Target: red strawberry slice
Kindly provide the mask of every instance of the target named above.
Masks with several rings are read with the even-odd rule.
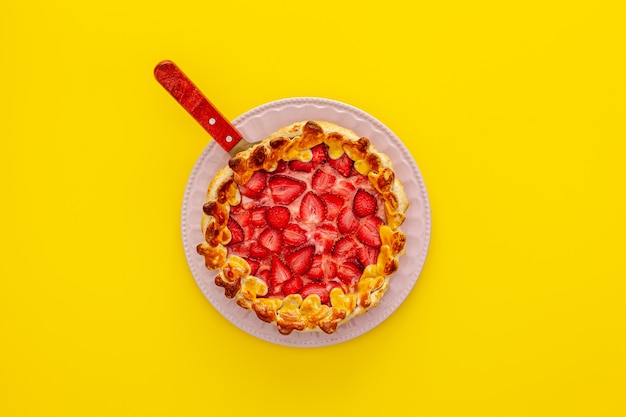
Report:
[[[316,232],[321,236],[335,240],[338,237],[339,233],[338,228],[332,223],[326,222],[320,224],[315,227]]]
[[[258,240],[260,244],[271,252],[276,253],[280,252],[282,248],[283,240],[282,234],[280,230],[270,228],[266,228],[260,235]]]
[[[257,242],[253,241],[250,246],[249,250],[249,254],[250,258],[258,260],[262,260],[266,258],[270,255],[271,252],[266,248]]]
[[[236,205],[231,205],[230,208],[230,213],[229,211],[230,216],[238,217],[239,216],[242,214],[247,212],[248,211],[244,209],[242,204],[238,204]]]
[[[362,271],[362,267],[352,262],[346,262],[341,264],[338,270],[337,275],[343,283],[349,286],[355,285],[361,277]]]
[[[306,274],[304,273],[308,272],[311,266],[315,249],[313,245],[307,245],[287,255],[285,259],[290,267],[294,274],[299,275]]]
[[[250,266],[251,270],[250,275],[255,275],[259,268],[260,264],[260,263],[256,261],[249,258],[244,258],[246,257],[242,258],[247,261]]]
[[[250,223],[248,225],[244,227],[245,240],[248,241],[254,237],[256,230],[256,226],[255,226]]]
[[[337,276],[337,266],[335,262],[333,262],[333,260],[329,258],[325,258],[322,262],[322,265],[323,275],[326,281],[329,281],[333,279]]]
[[[322,248],[322,253],[330,253],[333,247],[335,242],[339,236],[339,232],[337,227],[330,223],[324,223],[317,225],[313,234],[313,238],[317,245]]]
[[[301,195],[306,190],[306,184],[302,181],[286,175],[272,175],[268,181],[271,195],[276,203],[285,204],[289,204]]]
[[[311,191],[308,191],[304,196],[301,202],[299,211],[300,215],[300,220],[305,223],[318,223],[324,220],[326,213],[326,208],[324,203],[318,195]]]
[[[356,188],[351,181],[347,180],[341,180],[336,183],[332,190],[333,193],[339,196],[345,200],[352,199]]]
[[[277,229],[281,229],[285,227],[289,223],[290,219],[290,212],[288,208],[284,206],[274,206],[266,209],[265,215],[267,222],[270,226]]]
[[[283,231],[283,237],[284,243],[289,245],[298,246],[302,245],[308,241],[307,232],[301,227],[295,223],[291,223],[286,226]]]
[[[307,276],[313,281],[323,281],[321,280],[329,281],[337,277],[337,267],[335,263],[331,258],[328,258],[322,255],[315,255]]]
[[[351,175],[353,166],[353,162],[348,155],[344,153],[342,156],[337,159],[328,158],[328,163],[339,172],[342,176],[347,177]]]
[[[337,220],[337,225],[340,232],[344,234],[351,234],[356,232],[360,223],[358,218],[354,214],[353,210],[346,206],[341,209],[338,215]]]
[[[239,186],[240,193],[248,197],[253,198],[258,198],[261,194],[266,185],[266,174],[261,171],[257,171],[252,174],[247,183]]]
[[[322,304],[328,305],[330,301],[329,293],[325,285],[320,283],[310,283],[301,288],[300,293],[304,299],[306,296],[317,294],[320,298]]]
[[[333,248],[333,255],[337,258],[342,258],[346,259],[354,255],[357,248],[357,244],[355,240],[350,236],[346,236],[336,242]]]
[[[262,269],[257,272],[257,276],[261,279],[267,284],[269,284],[269,280],[270,270],[266,268],[264,269]]]
[[[256,192],[248,188],[244,185],[239,185],[239,190],[242,195],[253,199],[259,198],[261,194],[260,192]]]
[[[227,222],[227,227],[231,233],[231,239],[228,245],[233,245],[239,243],[243,241],[245,237],[243,228],[239,224],[233,217],[229,217],[228,224]]]
[[[320,169],[317,169],[312,176],[311,185],[314,190],[321,193],[326,191],[332,187],[336,181],[336,177]]]
[[[319,197],[324,201],[326,205],[326,220],[334,220],[345,202],[346,201],[336,194],[328,193],[324,193]]]
[[[302,288],[303,286],[303,282],[301,278],[299,277],[295,277],[291,279],[282,284],[281,291],[283,295],[287,295],[294,294],[298,293]]]
[[[375,196],[364,190],[360,188],[357,190],[353,200],[353,209],[355,213],[358,217],[365,217],[371,215],[375,213],[377,209],[377,200]]]
[[[258,227],[267,225],[266,224],[266,216],[267,206],[260,206],[254,208],[249,212],[250,214],[250,223]]]
[[[324,277],[324,272],[322,268],[322,261],[323,259],[322,255],[315,255],[313,258],[308,274],[307,274],[309,278],[315,281],[320,279]]]
[[[271,260],[271,265],[269,275],[269,283],[272,290],[272,293],[277,294],[280,290],[280,286],[284,283],[288,281],[293,278],[291,271],[288,266],[283,263],[278,257],[274,255]]]
[[[378,249],[381,245],[381,240],[379,232],[379,227],[385,223],[379,218],[375,216],[370,216],[365,219],[363,223],[357,232],[357,238],[364,244]]]
[[[230,211],[230,216],[236,220],[238,224],[244,227],[248,226],[250,222],[250,211],[243,209],[241,204],[235,206],[231,206]]]
[[[327,145],[323,144],[318,144],[320,145],[317,145],[311,149],[312,153],[312,157],[311,162],[312,162],[319,165],[320,164],[326,161],[328,157],[327,149]]]
[[[317,164],[310,161],[308,162],[303,162],[299,160],[293,160],[289,162],[289,168],[294,171],[307,172],[312,172],[315,168]]]
[[[358,248],[357,253],[357,258],[361,264],[365,267],[377,263],[379,252],[380,252],[378,248],[371,247],[364,245]]]
[[[246,258],[244,257],[248,256],[248,248],[245,247],[245,244],[234,244],[236,245],[227,244],[228,250],[228,255],[229,255],[233,254],[242,257]]]
[[[276,168],[271,172],[276,173],[282,173],[286,171],[288,167],[287,161],[281,160],[279,161],[278,162]]]

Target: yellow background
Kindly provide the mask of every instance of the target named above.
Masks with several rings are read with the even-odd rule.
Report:
[[[341,415],[572,416],[622,416],[626,414],[626,285],[625,118],[626,110],[625,11],[621,1],[427,2],[385,1],[190,1],[22,2],[0,0],[0,244],[0,416],[140,416]],[[189,173],[210,138],[153,80],[152,67],[163,58],[179,63],[229,119],[270,100],[313,95],[347,102],[373,115],[393,130],[411,151],[425,179],[432,207],[432,238],[425,268],[408,299],[391,317],[367,334],[339,345],[312,349],[287,348],[258,340],[227,322],[202,295],[186,265],[180,235],[181,202]]]

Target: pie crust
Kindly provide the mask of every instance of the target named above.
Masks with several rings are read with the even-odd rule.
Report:
[[[225,297],[234,298],[239,306],[254,311],[259,319],[275,325],[281,334],[287,335],[293,331],[319,331],[331,334],[342,324],[378,305],[389,285],[390,277],[399,268],[399,257],[405,253],[406,236],[400,228],[409,205],[403,186],[395,176],[392,163],[388,156],[377,151],[368,139],[336,124],[323,121],[302,121],[282,128],[257,144],[231,158],[227,166],[219,170],[209,185],[200,226],[205,240],[197,246],[197,253],[204,256],[206,268],[218,271],[214,284],[224,288]],[[257,267],[258,262],[237,253],[233,246],[234,234],[229,227],[229,221],[242,206],[251,202],[250,197],[241,194],[257,170],[275,176],[291,161],[310,162],[314,156],[313,150],[320,145],[324,147],[328,161],[336,161],[347,156],[352,166],[351,182],[361,180],[361,184],[374,194],[379,204],[376,214],[382,221],[377,224],[376,260],[366,265],[359,262],[358,275],[354,281],[334,279],[337,284],[330,288],[324,300],[316,293],[307,294],[302,290],[287,294],[276,294],[273,286]],[[312,233],[314,225],[304,226],[309,242],[316,243]],[[307,190],[311,189],[311,176],[302,174]],[[267,258],[259,261],[266,264],[271,261]],[[337,261],[345,266],[345,257]],[[333,257],[334,249],[327,256]],[[287,255],[279,253],[282,259]],[[297,215],[291,218],[298,221]],[[291,205],[283,200],[284,205]],[[329,284],[327,279],[322,283]]]

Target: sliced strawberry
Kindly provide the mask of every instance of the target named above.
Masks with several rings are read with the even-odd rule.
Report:
[[[337,276],[337,266],[335,262],[331,259],[329,258],[325,258],[322,262],[322,267],[324,279],[327,281],[329,281],[333,279]]]
[[[378,248],[370,247],[372,246],[362,245],[357,250],[357,258],[361,264],[365,267],[376,263],[378,258],[379,252],[380,252]]]
[[[334,220],[345,202],[346,201],[336,194],[328,193],[324,193],[319,197],[324,201],[326,205],[326,220]]]
[[[310,283],[301,288],[300,293],[304,299],[306,296],[317,294],[320,298],[322,304],[328,305],[330,301],[329,293],[324,284],[318,283]]]
[[[256,192],[253,191],[249,189],[244,185],[239,185],[239,190],[242,195],[252,198],[256,198],[260,197],[260,193]]]
[[[255,275],[259,268],[260,264],[258,261],[253,260],[249,258],[244,258],[246,257],[242,258],[247,261],[250,266],[251,270],[250,275]]]
[[[355,213],[358,217],[365,217],[371,215],[375,213],[377,209],[377,200],[375,196],[364,190],[360,188],[357,190],[353,200],[353,209]]]
[[[275,173],[282,173],[286,171],[288,167],[287,162],[283,160],[279,160],[276,167],[272,172]]]
[[[315,230],[320,234],[324,236],[329,238],[336,239],[338,236],[339,232],[337,226],[331,223],[327,222],[320,224],[316,226]]]
[[[303,282],[301,278],[296,276],[282,284],[281,291],[283,295],[287,295],[294,294],[298,293],[303,287]]]
[[[257,227],[266,226],[266,216],[267,206],[260,206],[256,207],[249,211],[250,223]]]
[[[299,160],[291,160],[288,165],[290,169],[294,171],[307,172],[312,172],[315,168],[317,164],[314,163],[310,161],[308,162],[303,162]]]
[[[352,262],[345,262],[340,265],[338,269],[337,275],[344,284],[351,286],[357,283],[361,276],[362,272],[362,267]]]
[[[286,256],[285,259],[290,267],[294,274],[299,275],[304,274],[308,272],[311,266],[315,249],[313,245],[308,245],[300,248]]]
[[[345,153],[337,159],[328,158],[328,163],[339,172],[342,176],[347,177],[352,174],[353,162],[351,158]]]
[[[240,226],[245,227],[249,225],[250,221],[250,211],[243,209],[241,204],[235,206],[231,206],[230,211],[230,217],[235,219]]]
[[[300,215],[300,220],[305,223],[318,223],[324,220],[326,213],[326,208],[324,203],[317,194],[309,190],[304,196],[301,202],[299,211]]]
[[[357,238],[364,244],[378,249],[381,245],[381,240],[379,232],[379,227],[385,223],[379,218],[375,216],[370,216],[365,219],[363,223],[357,232]]]
[[[267,258],[270,254],[271,252],[266,248],[254,240],[250,245],[249,251],[249,255],[251,259],[261,260]]]
[[[289,245],[298,246],[302,245],[308,241],[307,232],[297,224],[291,223],[286,226],[283,231],[283,235],[284,243]]]
[[[274,206],[266,209],[265,215],[267,222],[270,226],[278,229],[282,229],[284,227],[289,223],[290,219],[290,212],[288,208],[284,206]]]
[[[350,236],[346,236],[336,242],[333,248],[333,255],[337,258],[342,258],[346,259],[354,255],[357,248],[357,244],[355,240]]]
[[[317,245],[322,248],[322,253],[330,253],[333,247],[335,242],[339,236],[339,232],[338,228],[334,225],[330,223],[322,223],[315,227],[315,230],[313,234],[313,238]]]
[[[246,226],[242,228],[244,228],[245,241],[247,241],[251,240],[254,236],[256,232],[256,226],[255,226],[250,223]]]
[[[237,216],[241,214],[247,212],[244,209],[242,204],[239,204],[235,205],[231,205],[230,208],[230,215],[233,216]]]
[[[322,143],[322,144],[317,145],[311,149],[312,155],[312,157],[311,162],[319,165],[320,164],[326,161],[328,157],[327,149],[327,145],[326,145]]]
[[[359,224],[359,219],[355,215],[353,211],[350,207],[346,206],[341,209],[338,215],[337,220],[337,225],[340,232],[344,234],[351,234],[356,232],[358,228]]]
[[[347,180],[338,181],[332,189],[332,192],[345,200],[352,200],[356,188],[351,181]]]
[[[322,268],[322,262],[323,258],[322,255],[315,255],[313,258],[308,274],[308,277],[313,280],[318,280],[324,277],[324,272]]]
[[[257,272],[257,277],[261,279],[267,284],[269,284],[270,269],[265,268],[258,271]]]
[[[288,266],[283,263],[278,257],[274,255],[271,260],[271,264],[269,276],[269,283],[273,293],[275,294],[278,293],[281,285],[292,278],[292,273]]]
[[[282,248],[283,240],[282,234],[280,230],[269,228],[265,228],[259,236],[259,243],[270,251],[274,253],[280,252]]]
[[[337,277],[337,266],[335,262],[329,257],[319,254],[314,256],[309,270],[306,277],[312,281],[323,281],[327,282]]]
[[[228,249],[227,250],[228,255],[233,254],[239,256],[244,257],[248,256],[248,248],[244,246],[246,245],[241,243],[237,244],[233,244],[235,245],[229,243],[229,244],[226,245]]]
[[[228,224],[227,222],[227,227],[231,233],[231,239],[229,245],[233,245],[242,242],[244,239],[244,230],[239,224],[233,217],[229,217]]]
[[[253,198],[258,198],[261,194],[266,185],[266,175],[264,171],[255,171],[250,178],[245,184],[239,186],[240,193],[248,197]]]
[[[268,181],[270,192],[275,202],[282,204],[288,204],[300,196],[306,190],[306,184],[302,181],[286,175],[272,175]]]
[[[318,168],[313,174],[311,182],[311,185],[314,190],[321,193],[326,191],[332,187],[336,181],[336,177]]]

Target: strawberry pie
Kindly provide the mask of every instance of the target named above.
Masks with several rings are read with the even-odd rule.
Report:
[[[396,177],[390,159],[376,150],[369,140],[335,124],[321,121],[304,121],[282,128],[256,145],[237,154],[217,174],[209,185],[201,223],[204,241],[197,246],[197,252],[204,257],[207,269],[218,271],[214,282],[224,289],[225,296],[233,299],[240,307],[254,311],[260,320],[276,325],[279,332],[286,335],[294,331],[320,331],[333,334],[339,326],[375,307],[388,289],[391,275],[398,269],[400,256],[404,254],[406,238],[400,228],[409,205],[402,184]]]

